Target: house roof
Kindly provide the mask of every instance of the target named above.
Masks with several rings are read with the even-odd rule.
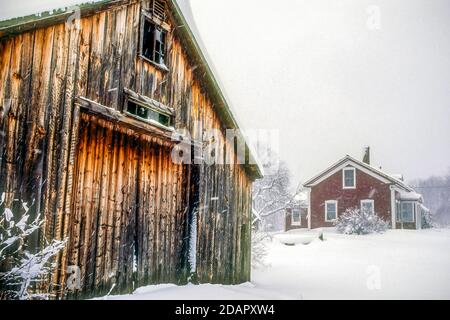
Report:
[[[347,155],[317,175],[310,179],[305,182],[304,185],[306,187],[311,187],[317,184],[336,172],[340,169],[350,164],[363,171],[386,183],[394,185],[408,192],[414,192],[414,190],[402,181],[390,175],[385,173],[379,169],[371,166],[348,155]]]
[[[210,98],[213,104],[215,109],[226,128],[235,129],[240,129],[238,122],[231,110],[230,104],[225,96],[223,87],[218,80],[217,73],[213,70],[211,61],[208,57],[190,12],[189,2],[185,0],[167,0],[168,7],[174,18],[177,30],[180,34],[180,40],[188,54],[194,61],[202,76]],[[74,12],[74,7],[68,7],[27,16],[0,21],[0,39],[5,37],[12,36],[35,29],[49,26],[66,21]],[[88,3],[83,3],[78,6],[80,13],[80,17],[84,17],[119,6],[137,2],[137,0],[100,0],[100,1]],[[263,174],[262,168],[258,163],[255,153],[240,132],[239,133],[245,142],[249,154],[248,163],[245,167],[248,175],[255,179],[261,178]],[[179,5],[181,2],[191,21],[188,22]]]

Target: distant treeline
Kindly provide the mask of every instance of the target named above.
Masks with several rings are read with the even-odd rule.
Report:
[[[448,172],[445,176],[433,176],[426,179],[422,179],[411,181],[410,185],[414,186],[417,191],[423,195],[425,204],[431,211],[436,222],[441,224],[450,225],[450,168]]]

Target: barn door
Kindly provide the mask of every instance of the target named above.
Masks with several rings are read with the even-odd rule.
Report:
[[[133,269],[135,231],[135,222],[137,202],[137,173],[138,169],[137,141],[115,131],[106,123],[101,126],[93,122],[87,122],[82,121],[81,125],[74,179],[73,202],[70,246],[69,259],[69,265],[77,266],[80,270],[82,290],[87,292],[104,291],[111,287],[115,283],[119,286],[131,281]]]
[[[73,197],[69,260],[69,264],[79,267],[81,276],[82,290],[90,294],[109,292],[114,285],[114,292],[129,292],[137,286],[151,283],[172,282],[176,280],[177,268],[182,258],[183,236],[186,224],[184,173],[183,167],[171,162],[171,148],[154,139],[131,134],[129,130],[122,130],[113,124],[84,114],[81,123],[74,175]]]

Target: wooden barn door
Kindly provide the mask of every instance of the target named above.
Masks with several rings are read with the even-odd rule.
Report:
[[[117,131],[117,125],[85,115],[81,122],[74,176],[72,218],[68,264],[80,267],[82,291],[90,295],[108,292],[114,287],[114,292],[123,292],[130,291],[139,285],[170,281],[174,281],[177,273],[176,266],[183,265],[182,260],[183,235],[186,227],[185,200],[183,186],[183,167],[172,163],[170,156],[171,149],[150,139],[146,140],[128,130]]]

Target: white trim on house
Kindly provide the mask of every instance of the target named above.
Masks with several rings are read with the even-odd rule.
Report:
[[[375,212],[374,200],[372,199],[364,199],[360,201],[360,207],[361,211],[363,208],[363,204],[366,203],[370,203],[372,206],[372,213],[376,213]]]
[[[307,196],[308,206],[307,211],[308,209],[307,215],[308,219],[307,224],[308,222],[308,229],[311,229],[311,190],[312,189],[308,188]]]
[[[414,190],[401,181],[381,171],[380,170],[362,162],[348,155],[323,171],[319,174],[305,182],[304,185],[306,187],[311,187],[316,185],[344,168],[349,165],[351,165],[357,169],[377,179],[382,182],[394,184],[399,187],[405,190],[410,191]]]
[[[329,200],[325,201],[325,222],[331,222],[335,221],[338,217],[338,201],[336,200]],[[328,204],[334,204],[335,206],[335,219],[329,220],[328,219]]]
[[[416,222],[415,220],[416,225],[416,229],[419,230],[421,229],[422,221],[422,211],[420,207],[421,204],[417,202],[415,204],[415,214]]]
[[[356,189],[356,169],[353,167],[346,167],[342,169],[342,188],[345,189]],[[353,186],[346,186],[345,183],[345,172],[348,171],[352,171],[353,173]]]
[[[395,193],[396,189],[394,186],[390,186],[391,198],[391,217],[392,229],[396,229],[396,208],[397,210],[396,204]]]
[[[349,166],[350,165],[359,170],[375,178],[384,183],[389,183],[391,182],[387,179],[381,176],[376,174],[370,170],[356,163],[349,159],[344,162],[338,166],[322,175],[321,176],[311,180],[309,180],[313,182],[307,183],[304,185],[309,187],[314,186],[327,179],[336,173],[344,168]]]

